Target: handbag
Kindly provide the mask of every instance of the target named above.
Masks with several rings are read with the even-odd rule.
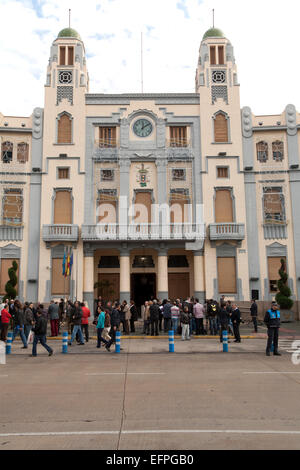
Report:
[[[33,343],[34,333],[31,329],[28,336],[28,340],[27,342],[28,344],[32,344]]]

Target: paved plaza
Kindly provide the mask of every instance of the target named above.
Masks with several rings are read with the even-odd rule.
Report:
[[[175,450],[214,449],[300,449],[300,413],[298,404],[300,389],[300,366],[292,364],[290,349],[294,340],[300,339],[298,324],[282,327],[288,331],[281,334],[280,347],[281,357],[265,357],[266,338],[244,339],[241,344],[229,343],[229,353],[223,353],[218,339],[198,339],[182,342],[179,338],[175,340],[175,354],[168,353],[168,339],[122,339],[122,354],[108,353],[105,349],[97,350],[95,339],[84,346],[72,345],[67,356],[61,353],[61,341],[48,340],[55,353],[51,358],[39,344],[37,358],[28,357],[32,350],[21,350],[22,342],[13,342],[13,353],[7,357],[7,364],[0,366],[0,403],[1,413],[0,436],[0,449],[110,449],[114,450],[141,449]]]

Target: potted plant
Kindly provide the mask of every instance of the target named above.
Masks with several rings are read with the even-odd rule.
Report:
[[[276,301],[280,307],[281,316],[282,322],[291,322],[295,319],[293,313],[291,310],[294,303],[292,299],[290,298],[292,294],[291,290],[288,285],[288,275],[286,269],[286,263],[285,259],[281,259],[281,267],[279,271],[280,278],[277,284],[279,291],[276,296]]]

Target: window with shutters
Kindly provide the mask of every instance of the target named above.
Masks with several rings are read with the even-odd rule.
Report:
[[[55,190],[54,211],[54,224],[58,225],[62,224],[67,225],[71,225],[73,217],[72,216],[73,209],[72,196],[71,191],[67,190]]]
[[[72,142],[72,120],[71,116],[67,113],[64,113],[57,117],[57,143],[60,144],[71,144]]]
[[[8,141],[4,142],[3,141],[1,148],[1,154],[2,162],[5,163],[9,163],[12,161],[13,155],[13,143]]]
[[[66,48],[65,46],[61,46],[60,49],[60,55],[59,64],[62,65],[66,65]]]
[[[70,46],[68,48],[68,65],[74,65],[74,47]]]
[[[188,143],[187,138],[187,127],[185,126],[171,126],[170,129],[170,147],[187,147]]]
[[[117,146],[116,133],[116,127],[99,127],[99,147],[102,148],[113,148]]]
[[[275,292],[275,294],[278,290],[278,288],[277,283],[280,278],[279,271],[281,267],[281,259],[284,259],[286,262],[286,258],[281,256],[282,257],[268,257],[268,268],[269,284],[270,292]]]
[[[4,189],[3,206],[3,219],[2,224],[8,226],[18,226],[22,225],[23,207],[23,198],[21,189]]]
[[[216,47],[214,46],[210,46],[210,64],[212,65],[216,65]]]
[[[17,146],[17,159],[19,163],[25,163],[28,161],[29,153],[29,145],[26,143],[19,143]]]
[[[236,274],[236,261],[235,257],[217,257],[218,279],[218,289],[220,294],[232,294],[236,293],[237,289]]]
[[[232,194],[231,189],[217,189],[215,195],[215,223],[234,223],[233,209],[233,205]]]
[[[272,146],[273,160],[278,162],[283,161],[284,157],[284,145],[282,141],[276,141],[272,143]]]
[[[3,259],[0,259],[0,295],[7,295],[5,288],[6,283],[9,281],[8,268],[9,270],[12,266],[13,261],[16,261],[18,265],[18,269],[16,274],[19,283],[19,260],[13,259],[1,258]],[[17,293],[18,291],[18,283],[16,287]]]
[[[281,187],[267,187],[262,191],[264,192],[263,197],[264,219],[264,224],[283,224],[286,222],[285,211],[285,202]]]
[[[64,168],[58,168],[58,179],[70,179],[70,168],[68,167]]]
[[[179,224],[183,223],[188,222],[188,214],[189,194],[189,190],[182,188],[178,188],[176,189],[172,189],[170,195],[170,224]]]
[[[97,207],[97,223],[102,224],[113,224],[117,222],[117,190],[114,189],[110,190],[98,190]]]
[[[137,193],[136,191],[136,196],[134,204],[134,223],[137,224],[149,224],[151,223],[151,219],[152,213],[151,215],[152,207],[152,192],[148,191],[138,191]]]
[[[218,112],[214,117],[214,142],[217,143],[226,143],[229,141],[228,136],[228,117],[222,112]]]
[[[257,157],[258,161],[262,162],[266,162],[268,159],[268,143],[263,141],[259,142],[258,142],[256,146],[257,150]]]
[[[229,176],[229,168],[227,167],[217,167],[217,177],[220,178],[228,178]]]
[[[70,293],[70,278],[64,276],[63,273],[63,258],[52,258],[51,281],[51,293],[52,295],[56,295],[63,296],[64,294],[69,295]]]

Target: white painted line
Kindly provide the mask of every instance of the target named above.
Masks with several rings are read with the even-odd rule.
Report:
[[[90,376],[94,376],[111,375],[125,375],[126,373],[124,372],[120,373],[88,373],[85,375]],[[166,375],[166,373],[127,373],[128,376],[129,375]]]
[[[193,429],[195,430],[133,430],[113,431],[87,431],[67,432],[69,431],[61,432],[42,432],[20,433],[0,433],[0,437],[24,437],[41,436],[39,437],[48,436],[70,436],[74,435],[78,436],[83,435],[119,435],[120,433],[124,435],[147,434],[257,434],[280,435],[300,435],[300,431],[293,431],[259,430],[199,430]]]
[[[264,371],[266,372],[243,372],[243,374],[248,374],[249,376],[249,374],[253,375],[258,374],[300,374],[300,372],[289,372],[285,371],[279,372],[271,371],[273,372],[269,371],[271,372],[268,371]]]
[[[8,375],[0,375],[0,378],[4,377],[8,377]]]

